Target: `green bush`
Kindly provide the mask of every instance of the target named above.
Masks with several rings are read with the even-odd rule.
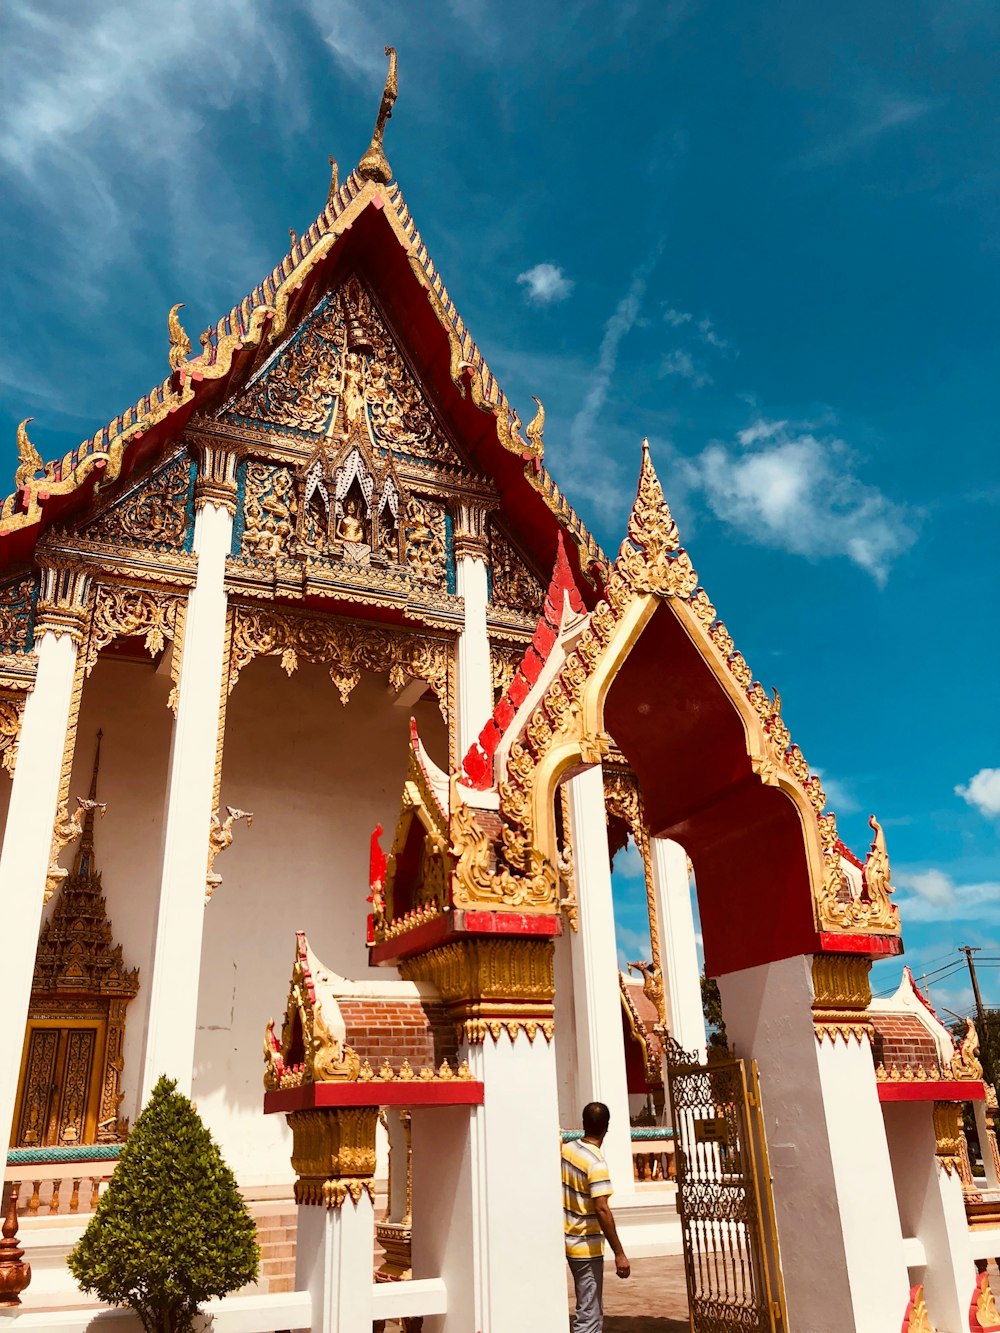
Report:
[[[256,1279],[260,1260],[254,1224],[236,1185],[236,1179],[190,1101],[176,1090],[176,1083],[162,1076],[129,1136],[116,1169],[88,1227],[66,1262],[80,1286],[107,1303],[132,1307],[148,1333],[187,1333],[204,1299],[223,1296]]]

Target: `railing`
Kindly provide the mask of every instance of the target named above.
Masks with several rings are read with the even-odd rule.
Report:
[[[22,1218],[32,1218],[41,1215],[71,1215],[92,1213],[109,1180],[122,1149],[123,1144],[99,1144],[58,1147],[9,1149],[4,1177],[3,1204],[5,1209],[12,1185],[19,1185],[19,1212]]]

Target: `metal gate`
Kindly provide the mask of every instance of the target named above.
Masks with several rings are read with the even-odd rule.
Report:
[[[691,1328],[697,1333],[785,1333],[784,1304],[756,1064],[733,1058],[713,1059],[704,1065],[674,1045],[666,1067],[676,1143],[678,1210],[681,1219]]]

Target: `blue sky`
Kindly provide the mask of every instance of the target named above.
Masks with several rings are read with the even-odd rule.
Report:
[[[997,697],[996,309],[1000,309],[998,8],[989,0],[727,5],[700,0],[543,5],[515,0],[373,3],[141,0],[35,4],[11,0],[4,18],[0,241],[7,336],[0,357],[0,407],[12,478],[15,424],[26,415],[43,456],[62,454],[165,375],[167,307],[182,300],[191,336],[245,295],[323,207],[331,152],[348,171],[366,147],[384,75],[383,43],[399,47],[400,97],[386,137],[389,159],[452,296],[522,416],[536,393],[547,405],[546,461],[608,550],[619,541],[645,435],[701,578],[758,676],[779,688],[792,734],[824,778],[845,839],[863,853],[870,810],[884,821],[913,968],[933,972],[963,942],[1000,955],[1000,752]],[[622,948],[640,923],[638,881],[620,875]],[[935,1000],[962,1011],[968,993],[959,973],[931,986]],[[986,1000],[1000,1004],[1000,973],[984,967]]]

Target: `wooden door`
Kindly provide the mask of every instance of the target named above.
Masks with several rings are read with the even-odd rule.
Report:
[[[101,1081],[101,1067],[105,1038],[105,1024],[99,1019],[88,1021],[29,1020],[23,1053],[14,1126],[13,1147],[32,1147],[94,1143],[97,1129],[97,1112]]]

